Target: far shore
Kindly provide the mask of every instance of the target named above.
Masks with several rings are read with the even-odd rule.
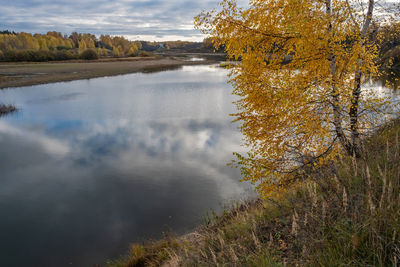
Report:
[[[185,65],[200,65],[218,63],[216,59],[209,58],[202,61],[190,61],[189,57],[158,57],[105,59],[101,59],[93,61],[87,61],[81,60],[37,63],[29,62],[7,62],[0,63],[0,89],[35,85],[84,79],[125,74],[139,72],[150,72],[178,68]],[[200,58],[202,55],[198,55]]]

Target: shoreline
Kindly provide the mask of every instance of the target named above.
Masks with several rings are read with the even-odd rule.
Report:
[[[0,63],[0,89],[11,88],[69,81],[121,75],[141,72],[145,73],[179,68],[183,66],[192,65],[205,65],[218,63],[218,60],[205,58],[205,61],[190,61],[182,57],[151,57],[149,58],[129,58],[107,59],[102,59],[94,61],[85,61],[81,60],[71,61],[45,62],[41,63],[33,62],[26,62],[20,63],[8,62]]]

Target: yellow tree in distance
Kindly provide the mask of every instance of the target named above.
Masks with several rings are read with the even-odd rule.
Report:
[[[239,111],[235,116],[241,123],[241,130],[245,138],[245,145],[249,147],[247,155],[237,155],[237,162],[241,167],[244,180],[250,181],[257,185],[258,192],[265,197],[285,189],[293,181],[295,174],[307,167],[321,165],[334,158],[344,151],[350,155],[360,156],[362,151],[360,139],[364,134],[368,134],[375,122],[371,120],[372,115],[379,113],[389,103],[383,97],[364,90],[361,85],[366,76],[370,77],[376,75],[378,71],[375,61],[377,54],[377,48],[369,39],[369,29],[372,21],[375,4],[374,0],[364,1],[364,5],[359,5],[360,1],[340,0],[251,0],[247,8],[239,8],[234,0],[222,0],[219,9],[202,13],[195,18],[195,25],[212,38],[216,48],[223,46],[230,59],[240,61],[231,69],[230,80],[234,88],[234,94],[241,97],[236,103]]]

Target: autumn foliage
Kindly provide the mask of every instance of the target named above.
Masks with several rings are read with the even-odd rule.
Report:
[[[373,14],[374,2],[370,0],[364,11],[355,2],[338,0],[253,0],[247,9],[239,8],[235,1],[223,0],[218,10],[202,13],[195,18],[196,26],[213,38],[216,47],[223,46],[231,59],[240,61],[231,71],[231,82],[234,88],[234,93],[241,98],[236,102],[239,112],[235,115],[241,123],[241,129],[245,137],[245,144],[250,149],[247,155],[237,155],[244,179],[255,183],[262,197],[283,190],[296,179],[295,175],[313,166],[319,166],[336,157],[343,151],[351,155],[361,156],[360,138],[370,133],[383,109],[387,104],[384,98],[362,88],[361,84],[368,77],[376,75],[378,71],[376,64],[377,46],[367,37]]]
[[[40,61],[61,60],[76,59],[81,58],[86,60],[88,53],[92,54],[91,58],[102,56],[113,56],[117,57],[124,56],[136,56],[142,47],[141,41],[130,41],[123,37],[117,36],[101,35],[98,39],[95,35],[87,33],[78,33],[74,32],[70,35],[62,35],[61,33],[53,31],[46,34],[32,34],[23,32],[19,33],[4,31],[0,33],[0,60],[11,61]],[[98,56],[92,55],[94,51]]]

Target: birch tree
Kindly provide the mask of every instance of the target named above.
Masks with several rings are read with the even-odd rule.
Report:
[[[367,133],[373,123],[369,119],[372,113],[380,112],[382,106],[387,103],[381,97],[362,90],[363,79],[377,74],[377,67],[375,63],[377,48],[367,37],[373,16],[375,4],[374,0],[368,0],[366,8],[357,1],[345,0],[251,0],[247,9],[239,8],[234,0],[223,0],[220,4],[220,8],[209,12],[204,12],[195,18],[195,25],[212,38],[216,47],[224,46],[229,57],[240,62],[231,69],[230,80],[234,88],[234,93],[241,98],[236,102],[239,111],[235,116],[241,123],[241,130],[246,138],[244,144],[250,148],[247,155],[236,154],[244,179],[254,182],[262,196],[267,196],[273,192],[279,192],[295,179],[295,174],[308,167],[323,164],[344,152],[359,157],[361,153],[360,138]]]

